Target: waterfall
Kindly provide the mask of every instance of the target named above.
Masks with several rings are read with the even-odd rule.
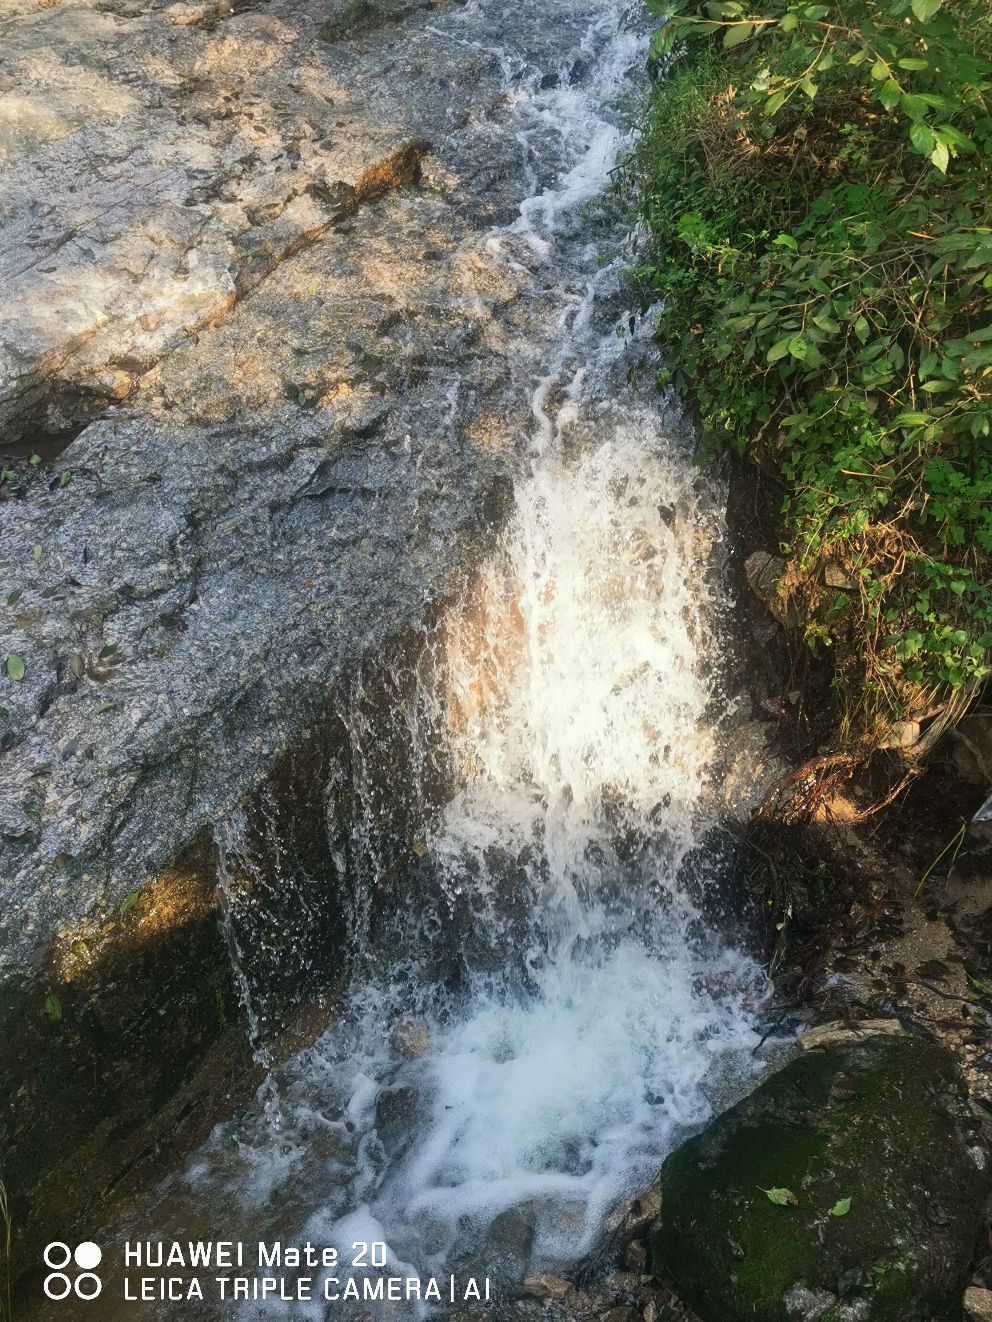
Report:
[[[543,334],[519,342],[520,377],[530,397],[532,425],[521,446],[513,513],[494,552],[426,637],[387,741],[356,700],[341,714],[351,738],[355,788],[344,871],[352,885],[353,965],[350,988],[324,1036],[278,1071],[279,1125],[272,1124],[271,1090],[249,1113],[218,1129],[168,1195],[168,1201],[252,1228],[249,1233],[349,1247],[356,1239],[388,1245],[387,1270],[420,1277],[492,1259],[500,1217],[517,1216],[527,1228],[527,1270],[562,1269],[593,1249],[608,1210],[651,1179],[672,1147],[755,1079],[755,1011],[765,991],[762,973],[744,954],[721,945],[685,883],[685,860],[710,823],[707,806],[719,739],[720,671],[712,627],[721,602],[711,564],[720,536],[719,497],[693,465],[686,426],[651,391],[630,383],[642,346],[629,333],[620,273],[623,218],[600,198],[623,139],[612,101],[646,59],[646,30],[612,0],[602,0],[569,60],[589,66],[585,77],[549,80],[519,57],[504,55],[516,135],[527,151],[552,137],[559,169],[551,182],[532,169],[533,191],[512,223],[479,238],[474,256],[500,270],[524,272],[541,306]],[[412,750],[402,769],[445,766],[452,790],[433,808],[418,784],[396,789],[408,808],[391,818],[387,786],[400,775],[388,752],[404,740]],[[450,39],[477,44],[498,38],[502,12],[478,0],[448,18]],[[402,820],[404,863],[397,882],[387,835]],[[297,1303],[284,1316],[311,1315]]]

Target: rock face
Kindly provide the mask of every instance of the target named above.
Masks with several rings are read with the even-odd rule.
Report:
[[[935,1042],[909,1037],[877,1037],[857,1045],[810,1052],[789,1065],[668,1158],[661,1174],[662,1211],[650,1237],[653,1270],[667,1277],[705,1322],[809,1322],[824,1318],[861,1322],[926,1322],[958,1316],[989,1183],[988,1156],[953,1056]]]
[[[472,430],[489,408],[512,418],[505,335],[493,307],[516,302],[519,288],[477,252],[479,231],[520,201],[521,178],[464,182],[472,135],[456,126],[472,106],[482,114],[503,95],[498,60],[419,30],[378,32],[374,46],[320,41],[321,8],[283,1],[199,23],[172,11],[100,3],[15,12],[5,20],[0,87],[0,439],[29,451],[102,413],[55,461],[3,486],[4,595],[0,654],[24,665],[23,679],[3,678],[0,737],[0,871],[8,884],[0,937],[0,969],[19,964],[97,902],[117,903],[205,825],[230,813],[319,711],[326,687],[357,659],[424,615],[425,602],[455,588],[505,502],[498,451],[509,430],[478,444]]]
[[[581,10],[549,25],[539,7],[521,11],[511,36],[495,13],[291,0],[256,6],[140,6],[121,0],[46,6],[3,0],[0,17],[0,445],[45,457],[0,483],[3,558],[0,659],[14,658],[13,676],[0,675],[0,872],[8,883],[0,928],[0,971],[20,966],[95,904],[115,905],[262,782],[275,758],[322,714],[329,689],[360,659],[423,618],[430,602],[456,590],[509,503],[504,448],[531,424],[525,373],[557,331],[538,256],[510,262],[486,245],[493,226],[512,221],[524,196],[558,167],[554,137],[525,149],[505,104],[512,92],[499,51],[513,42],[515,70],[564,67],[588,17]],[[51,449],[91,422],[49,465]]]
[[[531,427],[531,370],[557,336],[558,280],[536,243],[507,258],[494,235],[562,166],[558,136],[548,129],[525,144],[511,109],[515,78],[569,80],[593,6],[549,18],[545,6],[523,5],[509,23],[501,8],[344,0],[169,4],[128,0],[0,1],[0,448],[7,456],[0,485],[0,1036],[9,1044],[0,1073],[0,1150],[22,1230],[53,1152],[82,1151],[88,1136],[145,1126],[120,1161],[157,1148],[153,1120],[124,1088],[106,1088],[106,1110],[95,1112],[73,1082],[128,1052],[128,1026],[101,1013],[100,998],[133,964],[111,948],[139,938],[144,914],[194,914],[204,931],[182,979],[158,977],[142,953],[141,1002],[112,1002],[137,1024],[187,1019],[186,989],[195,1001],[197,1069],[237,1010],[224,943],[214,937],[221,829],[251,804],[278,818],[282,837],[263,848],[279,868],[287,835],[308,828],[306,878],[253,874],[243,907],[262,911],[277,892],[332,952],[335,910],[324,878],[348,777],[336,781],[342,691],[370,657],[403,670],[396,645],[460,587],[490,543],[513,496],[507,449]],[[283,922],[256,944],[276,975],[301,969],[310,957]],[[196,852],[196,905],[170,906],[155,888],[187,850]],[[178,1088],[190,1059],[177,1034],[161,1051],[162,1081],[146,1091],[153,1110]],[[73,1187],[117,1187],[111,1157],[106,1171],[77,1170]],[[61,1086],[65,1105],[49,1106],[44,1088]]]

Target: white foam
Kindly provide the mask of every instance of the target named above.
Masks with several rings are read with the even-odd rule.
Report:
[[[440,1031],[429,1058],[415,1070],[418,1088],[431,1099],[429,1117],[411,1157],[387,1180],[375,1209],[394,1241],[422,1265],[441,1266],[469,1225],[481,1232],[499,1212],[522,1203],[539,1203],[536,1265],[569,1261],[592,1247],[604,1213],[626,1192],[641,1186],[670,1149],[674,1137],[707,1118],[710,1106],[700,1087],[716,1054],[753,1045],[741,1006],[742,988],[721,1003],[695,988],[699,966],[682,943],[648,953],[637,941],[625,941],[610,952],[562,959],[546,966],[534,996],[527,1001],[493,998],[476,1003],[467,1017]],[[446,1229],[443,1248],[426,1258],[417,1236],[423,1216]]]

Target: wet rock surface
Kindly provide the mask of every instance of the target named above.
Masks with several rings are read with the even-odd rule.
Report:
[[[882,1036],[848,1046],[808,1051],[668,1158],[661,1175],[662,1210],[650,1236],[652,1264],[706,1320],[836,1318],[931,1322],[959,1314],[990,1181],[986,1141],[953,1055],[930,1039]]]
[[[0,299],[0,439],[28,454],[94,420],[51,464],[21,467],[1,490],[5,593],[0,654],[15,658],[0,703],[0,868],[8,883],[0,941],[0,969],[35,959],[58,932],[97,905],[116,905],[205,826],[229,814],[323,710],[332,685],[356,660],[423,616],[428,602],[454,590],[505,510],[510,490],[502,449],[526,423],[526,395],[508,368],[508,349],[553,334],[531,272],[488,258],[485,230],[512,217],[536,178],[555,167],[553,141],[543,159],[500,122],[509,75],[487,43],[486,18],[466,29],[460,10],[379,12],[375,30],[345,22],[333,42],[319,34],[345,7],[280,0],[259,9],[138,8],[121,4],[4,7],[0,78]],[[555,72],[568,64],[579,8],[551,31],[527,6],[517,18],[515,78],[535,59]]]

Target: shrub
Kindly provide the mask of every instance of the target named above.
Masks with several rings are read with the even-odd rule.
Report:
[[[834,648],[848,741],[869,740],[878,719],[933,710],[950,689],[977,686],[992,666],[992,194],[990,97],[992,33],[988,4],[970,0],[854,0],[844,6],[768,0],[757,14],[735,0],[678,0],[654,41],[663,72],[652,93],[646,123],[625,173],[645,235],[634,276],[646,307],[653,306],[664,363],[661,379],[694,401],[704,439],[727,443],[775,470],[785,482],[786,591],[801,605],[809,646]]]

